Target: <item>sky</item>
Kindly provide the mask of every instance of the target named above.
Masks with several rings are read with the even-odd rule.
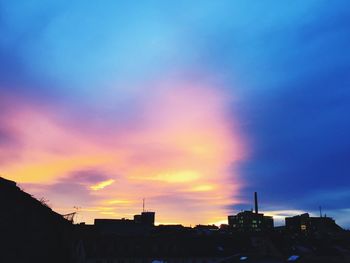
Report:
[[[142,199],[146,198],[146,210],[156,211],[156,223],[179,223],[189,225],[227,222],[227,215],[253,208],[253,191],[259,192],[260,210],[275,217],[277,225],[283,223],[283,217],[307,212],[318,216],[319,208],[343,227],[350,228],[350,62],[350,4],[346,1],[297,0],[288,2],[278,1],[194,1],[48,1],[44,0],[0,1],[0,175],[18,182],[22,189],[39,198],[44,197],[55,211],[63,214],[78,211],[77,220],[92,223],[94,218],[129,218],[142,211]]]

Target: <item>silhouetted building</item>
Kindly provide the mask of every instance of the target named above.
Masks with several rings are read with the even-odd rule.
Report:
[[[244,211],[234,215],[228,216],[228,222],[231,229],[234,230],[246,232],[250,232],[252,231],[256,232],[265,231],[271,231],[273,228],[273,218],[270,216],[264,216],[264,214],[259,213],[255,213],[252,211]]]
[[[341,227],[336,224],[334,219],[333,219],[329,217],[310,217],[309,213],[305,213],[303,214],[291,217],[287,217],[285,218],[286,228],[287,231],[298,233],[305,233],[326,232],[333,232],[337,231],[342,230]]]
[[[124,219],[126,218],[118,219],[95,219],[94,222],[96,229],[99,233],[106,234],[130,235],[141,234],[147,234],[151,231],[154,226],[155,216],[155,212],[143,212],[139,215],[134,215],[134,219]]]
[[[273,229],[274,225],[273,221],[273,217],[269,216],[264,216],[264,214],[260,213],[258,213],[258,202],[257,193],[255,192],[254,194],[255,212],[251,211],[245,211],[241,212],[236,215],[232,215],[228,216],[228,223],[231,230],[243,232],[253,232],[270,231]]]
[[[198,234],[202,234],[209,235],[215,233],[219,230],[219,229],[220,228],[215,225],[203,225],[199,224],[201,225],[196,225],[194,228],[194,229]]]
[[[173,235],[185,233],[187,234],[190,233],[194,233],[194,232],[193,228],[189,227],[186,227],[180,224],[175,224],[171,225],[159,225],[154,228],[153,233],[158,234],[164,234]]]
[[[141,215],[135,215],[134,217],[134,221],[137,223],[143,224],[145,225],[154,226],[155,220],[155,212],[142,212]]]

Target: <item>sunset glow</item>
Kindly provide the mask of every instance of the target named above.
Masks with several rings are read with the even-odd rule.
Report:
[[[116,125],[119,118],[100,124],[106,128],[106,133],[96,133],[94,122],[84,123],[75,122],[68,116],[57,118],[62,112],[53,112],[49,105],[39,108],[29,103],[19,111],[14,111],[9,119],[9,125],[24,146],[16,159],[5,163],[2,170],[14,180],[19,181],[26,190],[37,195],[45,195],[59,212],[65,213],[73,210],[73,206],[80,207],[81,219],[90,222],[97,217],[129,217],[139,212],[142,198],[147,198],[147,208],[157,212],[157,222],[170,220],[191,224],[203,222],[213,222],[227,213],[227,206],[234,203],[233,194],[239,189],[240,178],[231,171],[230,167],[244,156],[243,142],[234,123],[227,118],[230,97],[219,87],[212,87],[198,83],[182,82],[178,85],[174,84],[158,85],[158,92],[147,100],[123,128]],[[235,184],[231,181],[236,177]]]
[[[157,223],[178,223],[186,225],[227,222],[227,215],[251,209],[253,191],[261,195],[261,211],[308,211],[315,214],[321,204],[345,226],[350,227],[350,216],[344,216],[349,210],[350,167],[348,158],[350,154],[349,89],[349,51],[348,2],[343,0],[336,4],[316,0],[284,2],[213,0],[160,1],[71,1],[56,1],[1,1],[0,27],[0,176],[17,182],[22,189],[38,198],[44,197],[55,211],[64,214],[78,212],[77,222],[92,223],[95,218],[131,218],[143,210],[142,199],[146,200],[146,210],[155,211]]]

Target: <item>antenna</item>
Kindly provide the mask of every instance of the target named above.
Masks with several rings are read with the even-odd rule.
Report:
[[[145,198],[143,198],[143,212],[145,212]]]
[[[320,213],[320,217],[322,217],[322,208],[323,207],[319,206]]]

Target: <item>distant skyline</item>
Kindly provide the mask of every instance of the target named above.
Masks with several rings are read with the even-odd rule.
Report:
[[[227,215],[253,208],[253,191],[259,192],[261,211],[268,215],[273,215],[279,224],[283,217],[308,212],[318,216],[320,206],[343,227],[350,228],[350,117],[350,25],[350,4],[346,1],[297,0],[288,3],[277,1],[108,1],[0,1],[0,175],[18,182],[24,190],[39,198],[44,196],[54,210],[61,213],[68,213],[79,207],[79,220],[91,223],[94,218],[112,218],[131,217],[142,210],[142,199],[146,197],[146,209],[156,211],[156,222],[190,224],[227,222]]]

